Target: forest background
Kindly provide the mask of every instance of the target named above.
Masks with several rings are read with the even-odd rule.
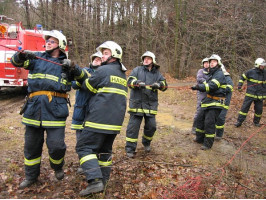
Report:
[[[95,52],[97,46],[107,40],[116,41],[123,49],[123,62],[127,68],[131,69],[140,64],[140,57],[147,50],[154,52],[158,62],[161,66],[161,71],[169,73],[175,78],[182,79],[195,74],[200,67],[201,60],[215,53],[221,56],[223,63],[230,72],[233,79],[236,80],[242,72],[253,67],[255,59],[259,57],[266,57],[265,45],[266,39],[266,31],[265,27],[266,19],[266,0],[151,0],[28,0],[0,0],[0,13],[14,19],[13,23],[22,21],[24,27],[31,29],[40,23],[45,30],[57,29],[62,31],[73,44],[69,49],[70,58],[83,66],[88,65],[90,55]]]

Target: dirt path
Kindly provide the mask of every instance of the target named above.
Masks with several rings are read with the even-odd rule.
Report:
[[[117,138],[114,145],[113,170],[111,178],[107,188],[104,193],[92,196],[92,198],[212,198],[265,198],[265,160],[266,153],[265,142],[265,127],[261,129],[252,125],[252,110],[243,126],[237,129],[233,126],[240,108],[244,94],[236,93],[233,98],[226,122],[225,136],[223,140],[215,143],[211,151],[201,151],[199,145],[192,142],[194,137],[190,132],[195,110],[196,93],[187,88],[192,85],[193,80],[175,81],[168,84],[177,88],[170,88],[165,92],[159,94],[160,98],[159,113],[157,117],[157,130],[153,140],[151,153],[145,155],[140,141],[137,150],[137,155],[135,159],[126,158],[124,149],[127,123],[129,118],[127,113],[121,133]],[[9,96],[0,94],[0,148],[1,152],[0,167],[0,198],[79,198],[78,193],[86,184],[84,177],[75,173],[78,166],[78,158],[75,152],[75,133],[70,130],[71,117],[67,119],[66,137],[67,151],[65,159],[66,163],[64,169],[66,175],[63,181],[56,181],[53,172],[49,166],[47,148],[44,147],[42,159],[41,174],[39,182],[28,189],[18,190],[18,185],[24,177],[23,157],[24,127],[21,123],[21,115],[18,114],[19,108],[23,103],[24,95],[13,93]],[[245,140],[251,135],[258,132],[244,147],[236,156],[234,160],[225,168],[225,174],[220,170],[230,159]],[[72,91],[71,96],[72,106],[74,103],[74,94]],[[264,111],[262,121],[265,125],[266,116]],[[73,105],[70,111],[70,117],[73,114]],[[143,131],[143,125],[139,137],[139,142]]]

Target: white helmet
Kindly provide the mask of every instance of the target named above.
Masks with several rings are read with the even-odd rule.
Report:
[[[207,58],[205,58],[201,61],[202,67],[204,63],[205,62],[209,62],[209,58],[205,57]]]
[[[218,64],[218,65],[222,66],[221,57],[218,55],[214,54],[210,56],[208,60],[210,61],[213,60],[217,60]]]
[[[266,63],[264,59],[262,58],[257,58],[255,62],[255,67],[258,68],[260,67],[258,66],[266,66]]]
[[[102,53],[99,51],[95,53],[90,56],[91,62],[91,64],[96,57],[102,58]]]
[[[147,51],[141,56],[141,60],[144,61],[144,58],[147,57],[151,57],[153,62],[153,64],[157,64],[156,60],[155,59],[155,54],[149,51]]]
[[[50,38],[50,37],[54,37],[54,38],[58,39],[59,43],[59,49],[64,53],[65,53],[66,45],[67,47],[67,42],[66,38],[61,32],[56,30],[53,30],[49,32],[44,34],[43,38],[46,40]]]
[[[96,50],[101,52],[102,54],[103,49],[109,49],[111,52],[113,58],[116,58],[120,60],[121,63],[122,61],[122,48],[116,43],[112,41],[107,41],[105,42],[98,47],[97,46]]]
[[[222,63],[221,67],[222,71],[223,71],[224,75],[230,75],[226,70],[224,65]]]

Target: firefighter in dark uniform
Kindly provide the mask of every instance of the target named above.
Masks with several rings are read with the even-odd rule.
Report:
[[[126,133],[126,144],[125,148],[127,157],[133,158],[136,150],[139,132],[140,127],[143,117],[145,121],[144,132],[142,139],[142,143],[146,152],[151,152],[150,144],[156,130],[156,124],[155,115],[157,114],[158,102],[158,90],[165,91],[167,87],[166,79],[162,75],[159,70],[160,66],[156,64],[155,56],[151,51],[146,51],[141,58],[144,65],[134,68],[129,77],[127,82],[131,90],[129,104],[129,109],[130,117]]]
[[[199,84],[191,87],[192,90],[207,91],[207,97],[203,99],[201,103],[202,111],[200,115],[197,119],[196,132],[196,138],[194,141],[199,143],[203,143],[203,147],[202,145],[200,149],[205,150],[210,149],[213,145],[215,134],[215,126],[218,117],[224,107],[226,91],[226,80],[221,68],[222,65],[220,56],[213,54],[209,59],[210,64],[209,73],[209,77],[207,81],[202,84]]]
[[[81,133],[83,128],[83,124],[85,117],[86,109],[88,105],[89,100],[91,96],[91,94],[81,88],[82,85],[77,81],[73,81],[72,84],[72,88],[76,90],[75,102],[73,115],[72,120],[71,128],[72,130],[76,130],[76,139],[77,141]],[[91,64],[90,62],[89,67],[84,67],[85,72],[89,72],[88,76],[89,76],[95,72],[101,64],[101,60],[102,54],[101,52],[96,52],[90,56]],[[78,174],[83,173],[83,171],[81,167],[79,167],[77,171]]]
[[[236,123],[235,125],[236,127],[240,127],[245,119],[247,115],[252,102],[254,102],[254,108],[255,112],[253,121],[254,125],[259,127],[260,125],[260,121],[263,111],[263,100],[266,99],[266,71],[264,68],[266,65],[265,59],[261,58],[257,58],[255,62],[255,66],[254,68],[249,70],[241,75],[238,85],[238,90],[242,92],[242,87],[245,80],[247,80],[247,88],[244,101]]]
[[[80,196],[86,196],[90,194],[103,191],[104,187],[108,180],[111,172],[112,158],[112,149],[113,143],[116,137],[120,132],[125,115],[126,110],[127,86],[126,74],[125,73],[126,69],[122,63],[121,65],[122,53],[122,48],[116,43],[112,41],[106,41],[97,48],[98,51],[102,52],[102,65],[94,72],[90,78],[86,79],[83,83],[82,88],[86,89],[92,95],[88,104],[88,107],[84,123],[84,128],[78,139],[76,147],[76,151],[79,157],[81,166],[88,182],[88,187],[80,192]]]
[[[225,76],[226,84],[227,82],[226,89],[226,95],[224,108],[222,110],[219,116],[218,117],[216,124],[216,133],[215,140],[217,140],[217,141],[221,140],[224,132],[225,118],[226,120],[227,111],[228,111],[231,100],[233,89],[234,85],[229,73],[226,70],[223,64],[221,67],[221,68]]]
[[[24,152],[24,159],[26,179],[20,184],[19,188],[22,189],[31,185],[36,182],[40,172],[41,157],[44,140],[44,130],[47,133],[46,142],[48,148],[50,165],[55,172],[55,177],[59,180],[63,179],[64,175],[63,169],[66,146],[64,141],[66,120],[69,114],[68,107],[68,95],[66,92],[70,91],[71,87],[71,83],[68,78],[62,75],[62,67],[53,63],[51,63],[41,59],[36,59],[36,56],[59,64],[65,61],[67,57],[65,51],[67,43],[66,38],[62,33],[56,30],[53,30],[43,36],[46,41],[46,52],[29,52],[31,51],[18,52],[13,55],[11,61],[15,67],[22,67],[27,70],[29,70],[28,79],[28,98],[22,119],[22,123],[26,125]]]

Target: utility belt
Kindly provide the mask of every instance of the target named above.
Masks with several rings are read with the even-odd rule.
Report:
[[[222,101],[220,100],[224,101],[225,99],[225,97],[220,97],[214,96],[207,94],[207,97],[215,100]]]
[[[21,116],[24,112],[25,112],[28,100],[29,99],[35,97],[33,96],[46,95],[48,97],[48,101],[51,102],[53,97],[54,95],[54,97],[58,97],[65,98],[67,101],[70,107],[71,107],[71,104],[69,99],[69,95],[65,93],[62,93],[50,91],[36,91],[38,92],[33,92],[31,93],[27,96],[26,96],[24,105],[22,107],[20,111]]]

